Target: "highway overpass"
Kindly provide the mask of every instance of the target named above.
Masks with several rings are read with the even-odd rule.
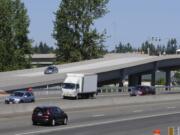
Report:
[[[180,55],[153,56],[144,55],[140,54],[108,54],[103,58],[73,63],[60,65],[56,65],[59,69],[59,73],[50,75],[44,75],[44,71],[45,67],[41,68],[36,68],[32,69],[22,70],[8,72],[4,72],[0,73],[0,89],[5,90],[10,90],[30,87],[34,87],[53,84],[57,84],[63,82],[64,78],[66,77],[66,73],[72,72],[89,73],[94,73],[98,75],[98,82],[99,86],[106,84],[119,83],[121,87],[123,79],[128,76],[129,80],[129,86],[133,86],[136,85],[141,84],[142,75],[151,74],[152,77],[151,82],[152,87],[155,85],[156,71],[159,70],[166,72],[166,85],[170,85],[170,71],[176,69],[180,69]]]
[[[55,54],[32,54],[31,57],[31,65],[34,66],[40,67],[49,65],[53,64],[56,60],[56,58]]]

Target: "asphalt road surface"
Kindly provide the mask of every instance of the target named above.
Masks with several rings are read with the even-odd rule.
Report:
[[[179,119],[177,119],[180,115],[180,114],[173,114],[175,115],[161,116],[148,118],[144,118],[135,120],[119,121],[107,121],[107,123],[100,123],[97,125],[84,126],[84,125],[77,127],[76,126],[69,128],[59,130],[55,131],[51,131],[44,133],[36,133],[39,135],[50,135],[48,134],[55,135],[61,135],[59,134],[66,135],[71,135],[69,134],[78,135],[151,135],[153,134],[153,130],[157,129],[161,129],[161,134],[163,135],[167,135],[168,133],[168,127],[178,127],[180,124],[180,123]]]
[[[153,130],[157,129],[161,129],[162,135],[167,135],[167,131],[168,127],[180,126],[180,101],[169,101],[167,102],[161,102],[144,104],[122,105],[116,105],[112,106],[88,108],[80,109],[75,109],[73,110],[69,109],[65,110],[69,117],[69,124],[65,125],[55,126],[55,127],[39,125],[40,126],[33,126],[31,120],[31,114],[29,114],[18,116],[9,116],[0,118],[0,134],[3,135],[61,135],[59,134],[66,135],[71,135],[69,134],[78,135],[102,135],[100,134],[109,135],[151,135]]]

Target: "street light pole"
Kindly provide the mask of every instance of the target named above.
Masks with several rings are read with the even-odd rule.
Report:
[[[148,45],[147,51],[149,56],[150,56],[150,49]]]
[[[160,46],[161,38],[159,37],[152,37],[150,42],[155,46],[155,48],[159,49],[157,48],[158,46],[159,44]],[[161,54],[161,50],[158,50],[157,54],[158,53],[160,56]]]

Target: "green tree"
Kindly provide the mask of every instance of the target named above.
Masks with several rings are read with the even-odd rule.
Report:
[[[49,47],[46,43],[40,42],[38,46],[37,44],[34,48],[33,46],[33,53],[41,54],[45,54],[52,53],[54,52],[54,48],[53,47]]]
[[[30,62],[31,44],[30,40],[29,40],[27,35],[28,33],[29,19],[27,15],[27,11],[23,3],[19,0],[0,0],[0,60],[1,58],[0,65],[0,71],[12,70],[17,69],[26,68],[30,67]],[[25,55],[29,53],[29,56]]]
[[[4,71],[8,68],[9,70],[14,64],[14,57],[12,57],[13,53],[14,53],[13,50],[14,50],[12,45],[13,43],[12,37],[13,35],[11,27],[11,22],[12,8],[12,4],[10,0],[4,1],[5,0],[0,0],[0,60],[0,71]]]
[[[142,51],[146,54],[148,54],[148,48],[150,52],[150,55],[155,55],[156,54],[156,50],[155,46],[151,43],[150,44],[147,40],[146,42],[142,43],[141,50]]]
[[[119,53],[133,52],[134,49],[132,47],[130,43],[124,44],[123,44],[120,42],[118,46],[115,46],[115,48],[114,52]]]
[[[164,53],[165,51],[165,46],[163,45],[157,45],[157,47],[155,49],[155,53],[156,55],[160,55]]]
[[[106,37],[105,38],[106,32],[100,33],[97,32],[96,28],[93,27],[94,23],[95,20],[100,18],[104,16],[107,12],[107,10],[106,6],[109,0],[62,0],[60,4],[59,8],[55,14],[56,16],[56,21],[54,22],[54,26],[53,37],[56,39],[57,43],[57,51],[56,49],[57,60],[61,62],[69,62],[100,57],[105,53],[105,47],[103,44]]]
[[[175,54],[178,47],[177,44],[177,40],[174,38],[173,38],[169,40],[167,44],[166,53],[169,54]]]

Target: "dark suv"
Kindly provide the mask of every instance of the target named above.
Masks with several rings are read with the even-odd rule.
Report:
[[[61,123],[65,125],[68,123],[68,117],[67,115],[63,110],[56,106],[43,106],[41,107],[39,106],[35,108],[32,115],[32,123],[33,125],[42,124],[47,124],[53,126],[55,126],[57,124],[61,124]]]

